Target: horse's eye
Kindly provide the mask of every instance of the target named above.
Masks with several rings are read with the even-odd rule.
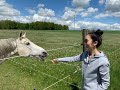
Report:
[[[26,45],[30,45],[29,41],[28,43],[27,41]]]

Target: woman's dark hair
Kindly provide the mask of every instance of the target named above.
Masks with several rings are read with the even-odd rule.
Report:
[[[103,31],[99,29],[98,30],[90,32],[91,33],[88,33],[93,41],[93,42],[97,41],[99,43],[95,46],[98,48],[102,43],[102,37]]]

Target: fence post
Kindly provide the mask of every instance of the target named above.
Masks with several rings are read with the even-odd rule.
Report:
[[[86,30],[87,29],[83,29],[82,32],[82,42],[83,48],[83,52],[85,52],[86,48],[85,44],[84,40],[85,42]]]

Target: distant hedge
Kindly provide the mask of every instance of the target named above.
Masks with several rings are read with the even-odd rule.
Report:
[[[66,25],[57,24],[50,22],[40,22],[38,21],[30,23],[22,23],[9,20],[1,20],[0,23],[0,29],[16,29],[29,30],[69,30],[69,27]]]

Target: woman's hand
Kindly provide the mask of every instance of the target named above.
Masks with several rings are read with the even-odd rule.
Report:
[[[50,61],[53,63],[54,64],[58,62],[57,59],[54,59]]]

